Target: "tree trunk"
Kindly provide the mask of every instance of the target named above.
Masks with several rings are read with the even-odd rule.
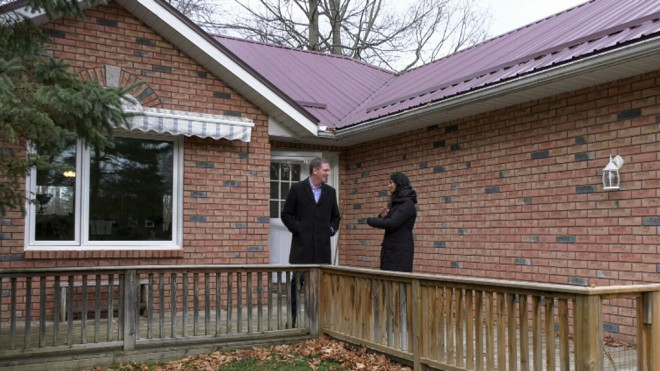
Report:
[[[318,0],[309,0],[309,11],[308,15],[309,19],[309,50],[317,51],[320,50],[319,43],[319,9]]]
[[[340,0],[331,0],[329,1],[331,9],[330,8],[331,17],[330,21],[332,30],[331,32],[332,36],[331,54],[341,55],[342,53],[341,32],[341,28],[342,18],[340,14]]]

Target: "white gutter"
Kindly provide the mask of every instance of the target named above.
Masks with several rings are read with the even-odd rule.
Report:
[[[529,75],[474,91],[466,93],[417,108],[412,108],[406,111],[393,114],[344,129],[340,129],[333,134],[325,133],[319,137],[324,138],[339,140],[368,132],[372,132],[390,125],[399,122],[437,111],[448,110],[463,106],[480,102],[488,99],[547,84],[551,82],[567,79],[574,76],[642,58],[660,54],[660,37],[626,47],[583,59]]]

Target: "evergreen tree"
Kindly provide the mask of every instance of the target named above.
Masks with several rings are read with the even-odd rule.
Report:
[[[50,166],[48,158],[60,152],[68,141],[74,138],[81,138],[89,145],[95,145],[101,148],[113,145],[111,139],[115,128],[128,127],[130,114],[122,112],[122,97],[128,95],[134,86],[120,88],[102,87],[96,82],[84,81],[66,61],[43,55],[49,39],[30,19],[16,12],[16,3],[0,6],[0,216],[8,209],[24,209],[26,195],[20,183],[34,165],[39,169],[46,169]],[[62,16],[85,17],[77,0],[30,0],[20,5],[27,5],[28,11],[42,11],[51,19]],[[29,146],[41,150],[25,153],[21,150]],[[86,0],[84,5],[93,5],[102,1]]]

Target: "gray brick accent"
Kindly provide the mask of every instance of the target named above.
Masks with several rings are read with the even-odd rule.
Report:
[[[500,187],[496,186],[498,187],[486,187],[485,189],[485,193],[487,194],[491,194],[500,193]]]
[[[603,323],[603,331],[611,333],[617,333],[617,335],[620,331],[619,325],[610,323]]]
[[[577,153],[579,154],[575,154],[575,161],[578,162],[587,161],[591,160],[591,157],[589,153]]]
[[[538,151],[534,152],[531,154],[531,158],[532,160],[537,159],[541,159],[548,158],[549,156],[549,150],[545,150],[543,151]]]
[[[213,92],[213,96],[214,98],[227,99],[231,99],[231,95],[230,93],[215,91],[217,92]]]
[[[157,72],[172,74],[172,70],[171,67],[161,66],[152,66],[152,71]]]
[[[155,42],[152,40],[141,38],[136,38],[136,43],[140,45],[155,46]]]
[[[586,278],[578,277],[569,277],[569,283],[570,285],[581,286],[588,286],[588,281]]]
[[[593,186],[577,186],[576,189],[576,194],[589,194],[594,193],[596,192],[596,188]]]
[[[239,181],[224,181],[223,184],[225,187],[236,188],[237,188],[241,187],[241,182]]]
[[[196,162],[196,167],[199,168],[214,168],[214,163],[210,162],[203,161],[200,161]]]
[[[571,235],[562,235],[556,237],[556,242],[559,243],[575,243],[576,241],[576,237]]]
[[[660,226],[660,217],[644,217],[642,220],[643,227],[644,226]]]
[[[620,120],[634,119],[635,118],[641,117],[641,108],[636,108],[638,109],[633,109],[624,111],[618,114],[617,119]]]

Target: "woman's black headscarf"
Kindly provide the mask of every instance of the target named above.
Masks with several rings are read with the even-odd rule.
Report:
[[[410,185],[410,181],[406,175],[400,172],[397,172],[390,175],[390,180],[396,184],[396,188],[394,192],[391,197],[391,202],[395,201],[398,198],[411,198],[415,204],[417,201],[416,193]]]

